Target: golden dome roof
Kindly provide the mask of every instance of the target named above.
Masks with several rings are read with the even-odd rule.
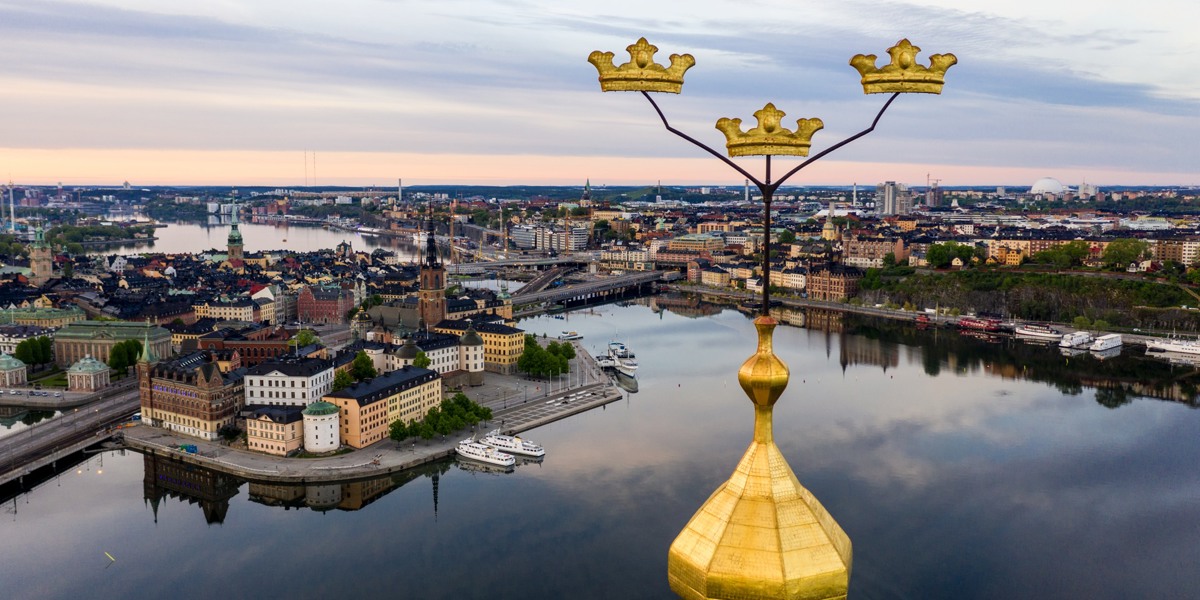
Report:
[[[754,321],[759,337],[758,351],[739,370],[739,383],[755,405],[755,436],[730,479],[718,488],[693,516],[671,546],[668,558],[668,581],[673,591],[686,600],[819,599],[846,598],[852,557],[850,540],[821,503],[800,484],[773,439],[772,409],[788,383],[788,368],[772,351],[772,335],[777,321],[764,315]]]

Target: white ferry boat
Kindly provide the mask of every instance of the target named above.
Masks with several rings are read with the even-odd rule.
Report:
[[[558,336],[559,340],[564,340],[566,341],[583,339],[583,336],[574,331],[562,331],[562,333]]]
[[[516,436],[510,436],[501,434],[499,428],[489,433],[483,438],[482,442],[487,445],[491,446],[500,451],[511,454],[537,457],[541,457],[545,455],[545,451],[543,447],[531,441],[522,439]]]
[[[1015,334],[1019,336],[1055,341],[1060,341],[1063,334],[1054,328],[1047,325],[1035,323],[1027,323],[1015,327]]]
[[[614,368],[620,373],[632,378],[636,377],[638,366],[634,353],[627,348],[626,345],[620,342],[613,341],[609,343],[609,356],[615,363]]]
[[[1090,347],[1094,340],[1090,332],[1084,331],[1069,333],[1063,335],[1061,340],[1058,345],[1063,348],[1085,348]]]
[[[499,466],[507,467],[511,467],[515,465],[515,459],[512,455],[502,452],[491,446],[471,439],[467,439],[460,442],[456,448],[456,452],[459,457]]]
[[[1183,340],[1176,338],[1164,338],[1162,339],[1154,339],[1147,341],[1147,350],[1151,352],[1173,352],[1187,354],[1200,354],[1200,340]]]
[[[1123,342],[1122,338],[1120,334],[1107,334],[1096,338],[1089,350],[1098,352],[1122,347]]]

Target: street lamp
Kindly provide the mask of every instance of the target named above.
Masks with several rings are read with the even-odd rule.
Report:
[[[763,199],[762,307],[754,322],[758,335],[758,351],[739,368],[738,381],[755,406],[754,438],[731,478],[710,496],[672,543],[668,557],[668,582],[673,591],[685,599],[750,598],[844,597],[848,589],[851,560],[851,540],[815,497],[799,483],[773,439],[772,408],[788,384],[789,368],[773,353],[772,336],[777,323],[770,315],[771,198],[781,185],[805,167],[873,131],[886,110],[901,93],[941,93],[946,70],[958,61],[952,54],[932,54],[928,67],[915,62],[920,49],[904,39],[888,50],[892,62],[877,68],[875,55],[855,55],[849,64],[859,71],[864,94],[890,93],[869,127],[808,158],[813,135],[825,126],[819,118],[801,118],[793,131],[782,125],[783,112],[770,103],[754,113],[758,125],[744,131],[738,118],[720,118],[715,127],[725,135],[727,156],[672,126],[650,92],[681,94],[685,72],[697,63],[690,54],[671,54],[669,67],[653,62],[658,48],[642,38],[627,48],[631,61],[615,66],[612,52],[592,51],[587,60],[597,68],[602,91],[640,91],[667,130],[723,162],[757,187]],[[808,157],[778,178],[772,179],[772,156]],[[764,155],[765,169],[761,180],[730,158]]]

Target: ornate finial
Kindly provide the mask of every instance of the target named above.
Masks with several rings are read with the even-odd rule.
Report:
[[[800,484],[773,439],[771,428],[773,406],[787,386],[788,369],[772,350],[772,335],[777,322],[767,315],[754,320],[758,335],[758,351],[739,369],[739,382],[755,406],[755,436],[729,480],[719,487],[699,509],[671,545],[668,557],[668,579],[671,590],[686,600],[805,598],[809,599],[844,599],[847,593],[852,556],[850,539],[814,496]]]
[[[856,55],[851,59],[849,64],[857,69],[862,76],[861,81],[865,93],[924,93],[941,94],[946,70],[958,62],[954,54],[935,54],[930,56],[930,67],[916,64],[916,56],[921,50],[906,39],[902,39],[888,51],[891,57],[891,63],[876,69],[876,55]]]
[[[680,93],[683,82],[684,73],[695,64],[695,58],[689,54],[672,54],[670,57],[671,67],[665,67],[654,62],[653,58],[658,49],[643,37],[627,48],[632,60],[617,67],[613,64],[614,52],[592,51],[587,60],[597,68],[602,91],[639,91]]]
[[[743,363],[738,372],[739,383],[756,407],[769,408],[773,406],[786,388],[789,378],[789,369],[773,352],[773,332],[778,322],[770,316],[760,316],[753,321],[758,334],[758,345],[757,352]]]
[[[811,137],[817,131],[823,128],[823,122],[818,118],[798,119],[796,132],[781,126],[781,120],[786,113],[777,109],[772,103],[767,103],[764,108],[754,113],[759,125],[745,132],[741,131],[741,118],[720,118],[715,127],[726,135],[728,156],[776,155],[807,156],[811,145]]]

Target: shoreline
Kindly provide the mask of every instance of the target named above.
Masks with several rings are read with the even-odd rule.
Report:
[[[519,434],[611,403],[626,397],[614,381],[602,372],[592,357],[576,344],[579,360],[578,385],[567,384],[551,393],[553,383],[492,374],[485,375],[485,384],[472,395],[481,398],[480,403],[493,409],[494,420],[469,430],[461,430],[443,438],[426,441],[412,438],[399,443],[388,438],[348,453],[322,458],[294,458],[265,454],[231,447],[216,441],[207,441],[175,434],[167,430],[142,424],[124,430],[123,446],[147,454],[166,457],[233,475],[252,482],[273,483],[339,482],[365,479],[406,470],[454,456],[456,446],[461,439],[495,429],[510,435]],[[198,451],[192,454],[179,449],[183,445],[194,445]],[[534,384],[533,397],[528,397]]]

